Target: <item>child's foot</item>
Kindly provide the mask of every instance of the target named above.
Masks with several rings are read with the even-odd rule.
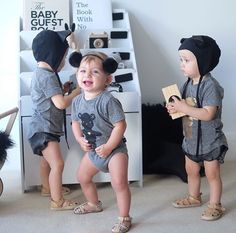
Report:
[[[74,209],[74,213],[76,214],[80,214],[95,213],[100,212],[103,210],[102,206],[102,202],[100,200],[96,205],[89,202],[86,202],[75,207]]]
[[[129,217],[118,217],[118,221],[112,228],[112,232],[115,233],[123,233],[128,232],[131,227],[132,223],[132,218],[128,216]]]
[[[221,204],[209,204],[208,207],[203,213],[201,217],[202,220],[205,220],[210,221],[219,219],[223,214],[225,212],[225,208],[222,207]]]
[[[58,210],[56,211],[60,210],[58,211],[65,210],[73,210],[79,203],[80,202],[69,200],[65,200],[64,198],[60,198],[62,199],[58,201],[55,201],[51,199],[51,210]]]
[[[201,193],[198,197],[194,197],[190,195],[188,197],[181,199],[179,199],[173,202],[172,205],[177,208],[181,208],[194,207],[201,206],[202,202],[201,201]]]
[[[51,191],[43,187],[41,189],[41,196],[46,197],[50,197],[51,196],[50,192]],[[62,195],[65,196],[63,195],[67,195],[72,191],[70,189],[64,186],[62,186]]]

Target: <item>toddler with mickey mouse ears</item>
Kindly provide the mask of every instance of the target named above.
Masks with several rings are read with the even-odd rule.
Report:
[[[116,195],[117,203],[119,211],[119,215],[118,222],[112,227],[112,232],[117,233],[123,233],[129,231],[131,224],[131,218],[129,215],[131,200],[131,195],[128,183],[128,155],[124,135],[126,128],[125,116],[121,104],[106,88],[112,81],[112,74],[116,71],[118,64],[114,58],[110,57],[103,53],[99,52],[90,52],[82,56],[79,52],[73,52],[69,59],[72,66],[77,67],[77,81],[83,92],[75,98],[72,103],[72,130],[77,141],[85,152],[85,156],[83,157],[78,169],[77,176],[87,201],[74,209],[74,214],[83,214],[100,212],[103,210],[101,201],[99,201],[97,192],[93,177],[100,171],[105,172],[109,172],[111,176],[111,183]]]

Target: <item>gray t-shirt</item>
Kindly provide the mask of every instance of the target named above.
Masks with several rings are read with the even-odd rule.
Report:
[[[207,106],[217,106],[217,110],[216,115],[214,119],[210,121],[201,121],[201,131],[199,147],[199,155],[208,158],[214,159],[218,159],[219,154],[225,154],[219,149],[223,146],[228,147],[226,138],[222,130],[223,126],[221,119],[222,107],[222,101],[224,93],[223,89],[217,81],[217,80],[212,77],[210,73],[203,77],[203,79],[200,85],[199,93],[199,97],[200,103],[202,107]],[[196,154],[197,143],[198,127],[198,120],[188,116],[184,116],[183,119],[183,127],[184,133],[183,148],[186,154],[195,156]],[[193,106],[197,106],[196,101],[196,96],[197,88],[198,84],[193,85],[191,80],[187,86],[186,93],[186,98],[187,103]],[[220,155],[222,160],[225,155]]]
[[[79,96],[75,97],[72,103],[72,120],[80,122],[81,128],[83,133],[85,137],[91,144],[93,149],[107,142],[110,136],[113,129],[113,124],[120,121],[125,119],[125,116],[122,107],[121,103],[114,97],[109,92],[105,91],[94,99],[88,100],[84,99],[84,94],[80,94]]]
[[[38,67],[35,71],[32,78],[31,85],[31,96],[33,104],[33,112],[31,121],[28,133],[28,138],[30,138],[36,133],[40,132],[44,132],[54,134],[59,136],[63,135],[63,110],[56,108],[51,99],[51,97],[58,94],[62,94],[61,88],[55,73],[48,70],[44,69]]]

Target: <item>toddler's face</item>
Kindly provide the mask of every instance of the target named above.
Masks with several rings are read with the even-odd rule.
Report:
[[[111,76],[104,72],[101,59],[95,57],[92,59],[88,60],[84,59],[82,60],[77,72],[77,80],[80,87],[86,92],[95,93],[93,94],[98,94],[105,90],[106,86],[110,83],[111,79]]]
[[[181,70],[185,76],[193,79],[200,78],[200,75],[198,67],[197,60],[195,56],[191,51],[187,50],[179,50],[180,62],[180,68]]]

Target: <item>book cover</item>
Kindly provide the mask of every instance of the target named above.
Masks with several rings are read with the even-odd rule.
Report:
[[[70,16],[69,7],[69,0],[62,0],[58,1],[52,0],[24,0],[23,5],[23,30],[41,30],[45,29],[56,30],[56,31],[60,30],[64,30],[64,25],[65,23],[69,23]]]
[[[112,20],[112,5],[111,0],[101,0],[97,1],[91,0],[72,0],[73,21],[76,25],[76,29],[78,30],[97,29],[108,29],[113,27]]]

